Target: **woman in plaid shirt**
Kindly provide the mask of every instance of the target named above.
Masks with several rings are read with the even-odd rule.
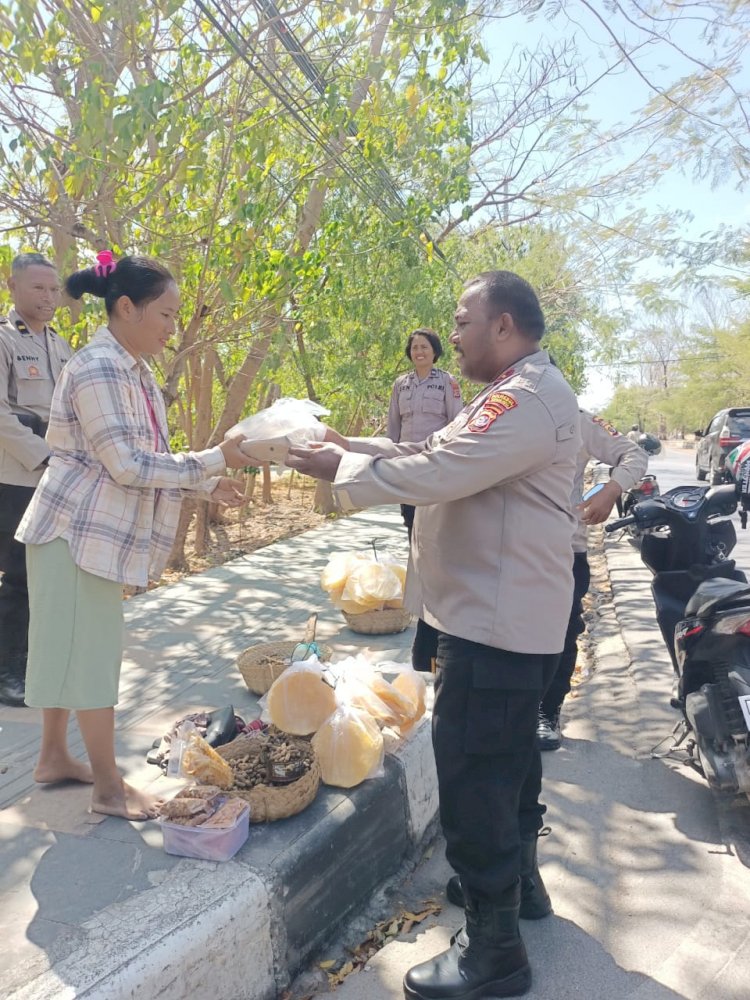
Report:
[[[15,537],[27,546],[31,619],[26,704],[44,709],[42,747],[34,778],[43,783],[68,779],[93,782],[91,810],[141,821],[155,815],[159,800],[123,782],[114,757],[114,716],[122,652],[122,585],[145,586],[163,571],[175,533],[184,490],[201,491],[222,504],[237,505],[243,501],[233,479],[221,475],[227,467],[240,469],[248,462],[235,439],[204,451],[170,454],[165,405],[145,357],[162,351],[173,334],[180,301],[177,287],[168,269],[148,258],[126,257],[117,262],[105,252],[95,267],[68,277],[65,290],[77,300],[86,292],[104,298],[109,322],[66,365],[53,396],[47,440],[52,457]],[[66,745],[69,711],[75,710],[91,766],[72,758]]]

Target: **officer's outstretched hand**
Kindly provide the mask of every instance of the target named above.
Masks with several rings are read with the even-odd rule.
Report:
[[[291,447],[284,460],[284,464],[306,475],[329,482],[334,482],[344,451],[340,446],[327,443],[313,443],[308,446]]]

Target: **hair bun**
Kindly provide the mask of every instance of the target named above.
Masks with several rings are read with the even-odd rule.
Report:
[[[85,294],[91,294],[97,297],[104,298],[107,290],[108,276],[99,273],[93,268],[88,268],[74,273],[65,280],[65,290],[72,299],[78,300]]]

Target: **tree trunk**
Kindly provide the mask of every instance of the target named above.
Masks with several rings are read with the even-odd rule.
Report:
[[[262,502],[267,505],[271,505],[273,502],[271,487],[271,474],[270,465],[265,462],[262,466]]]
[[[197,556],[204,556],[207,552],[209,540],[209,505],[205,500],[201,499],[196,502],[196,515],[195,532],[194,551]]]
[[[318,513],[326,516],[337,512],[337,507],[334,500],[331,484],[322,480],[317,480],[313,505],[313,509]]]
[[[188,529],[197,505],[197,501],[191,497],[183,500],[175,539],[167,566],[170,570],[181,572],[187,571],[189,567],[185,552],[185,546]]]

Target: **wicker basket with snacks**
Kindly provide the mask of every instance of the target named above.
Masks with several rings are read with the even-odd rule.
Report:
[[[250,691],[259,695],[266,693],[274,682],[292,662],[302,661],[315,654],[321,660],[330,660],[331,652],[330,647],[315,643],[317,615],[313,614],[308,620],[302,642],[284,641],[258,643],[249,647],[240,654],[237,661],[237,666]]]
[[[273,821],[299,813],[313,801],[317,794],[320,782],[320,768],[310,740],[290,735],[271,727],[267,731],[242,734],[230,743],[223,746],[217,751],[231,769],[233,776],[232,795],[243,799],[250,804],[250,822],[255,823]]]

